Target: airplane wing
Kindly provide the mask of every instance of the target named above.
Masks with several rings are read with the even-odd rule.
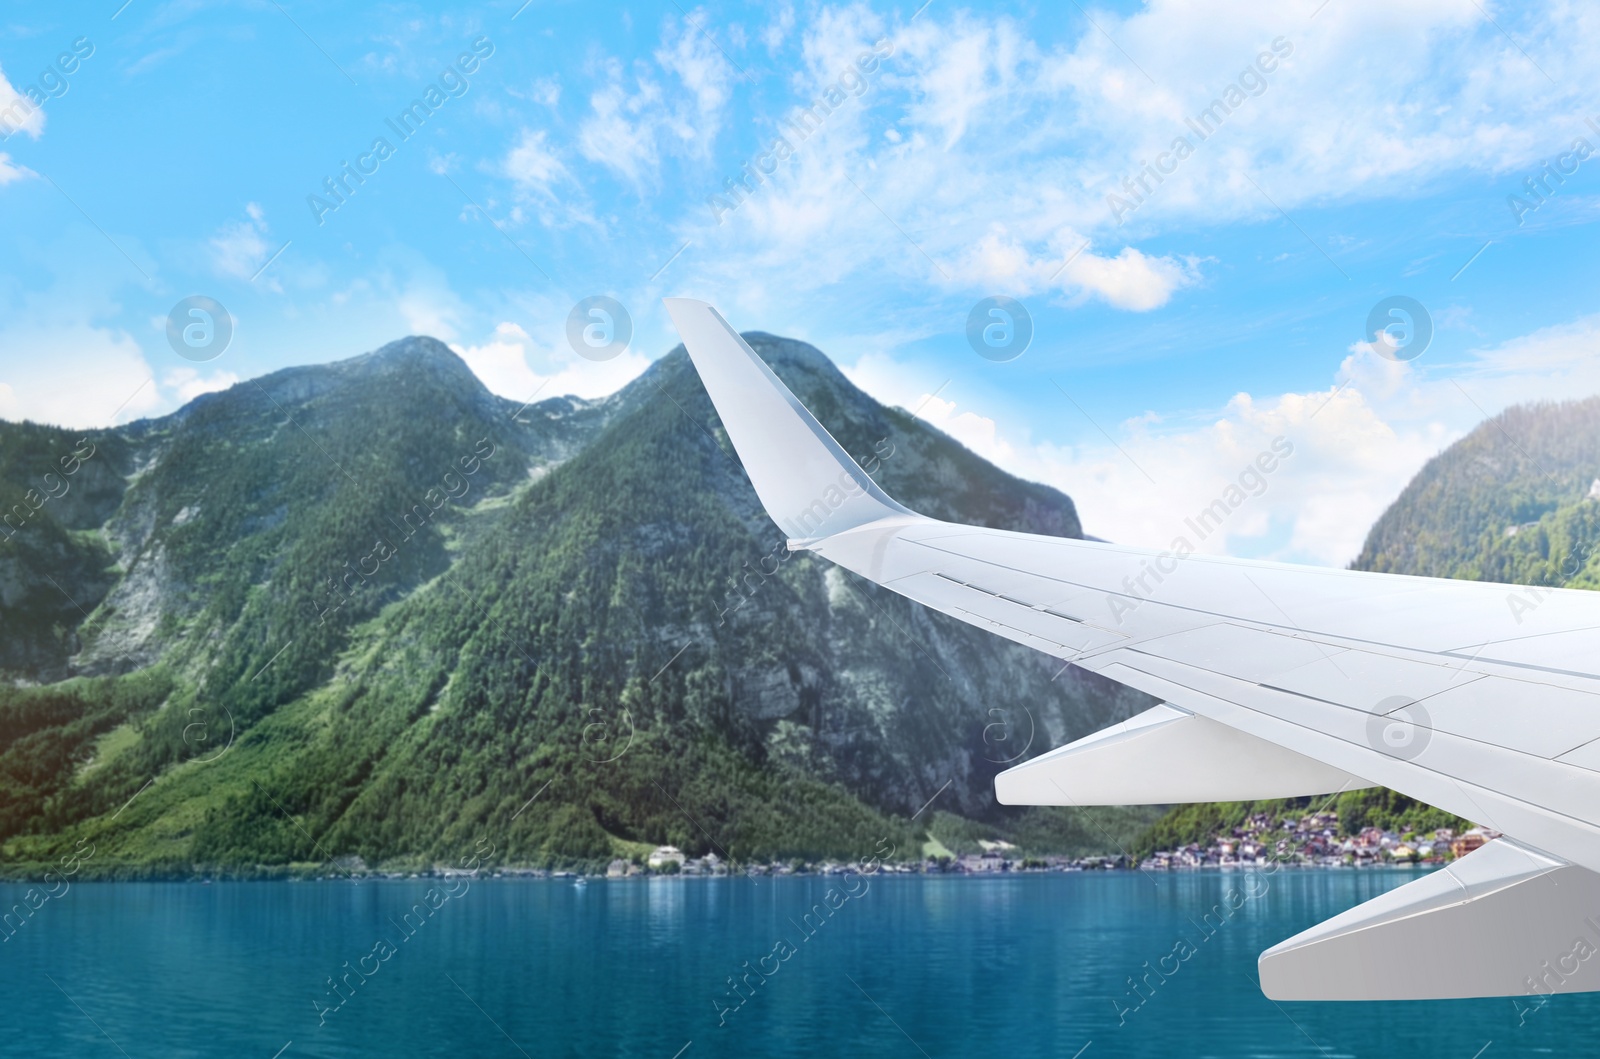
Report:
[[[1505,835],[1450,865],[1290,938],[1261,955],[1262,990],[1273,999],[1419,999],[1600,990],[1600,893],[1600,593],[1541,589],[1534,600],[1523,587],[1236,560],[980,528],[928,519],[893,502],[855,463],[713,307],[690,299],[667,299],[665,304],[765,508],[796,549],[808,550],[922,604],[1153,695],[1162,706],[1021,764],[996,778],[996,798],[1006,804],[1065,805],[1160,803],[1313,795],[1379,784],[1500,831]]]

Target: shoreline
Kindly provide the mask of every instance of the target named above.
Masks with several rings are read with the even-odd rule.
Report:
[[[749,877],[765,881],[786,878],[824,878],[842,875],[853,870],[848,864],[796,870],[726,871],[711,873],[678,873],[640,872],[623,876],[609,876],[605,873],[514,866],[474,874],[457,869],[327,871],[322,865],[262,866],[254,870],[203,871],[149,870],[140,865],[105,865],[96,873],[81,872],[71,883],[189,883],[194,884],[280,882],[370,882],[452,878],[471,875],[478,881],[494,880],[563,883],[678,881],[725,880]],[[1184,866],[1150,869],[1127,866],[1015,868],[977,871],[941,870],[917,863],[885,864],[875,875],[880,878],[895,876],[974,879],[990,879],[1025,876],[1162,874],[1175,876],[1208,874],[1225,875],[1254,872],[1269,864]],[[1449,862],[1415,864],[1336,864],[1279,863],[1273,870],[1425,873],[1447,866]],[[0,867],[0,885],[47,883],[46,875],[56,874],[55,866],[37,865]]]

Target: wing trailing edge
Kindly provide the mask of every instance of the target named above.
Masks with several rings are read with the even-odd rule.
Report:
[[[1161,704],[1136,716],[1009,769],[994,779],[997,801],[1014,805],[1121,805],[1250,800],[1323,794],[1370,786],[1368,782],[1315,759],[1168,704]]]

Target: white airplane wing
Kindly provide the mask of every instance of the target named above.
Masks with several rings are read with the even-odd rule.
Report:
[[[1311,795],[1380,784],[1505,834],[1451,865],[1325,922],[1268,950],[1260,959],[1262,989],[1273,999],[1418,999],[1600,990],[1600,891],[1600,593],[1542,589],[1532,607],[1526,588],[1149,551],[1105,543],[985,529],[926,518],[895,503],[854,462],[712,306],[689,299],[666,299],[666,305],[763,505],[791,542],[929,607],[1146,692],[1164,703],[1139,716],[1019,765],[996,778],[996,798],[1007,804],[1060,805],[1163,803]]]

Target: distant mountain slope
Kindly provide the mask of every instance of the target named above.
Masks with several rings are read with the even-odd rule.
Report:
[[[606,401],[547,400],[523,410],[488,393],[453,352],[419,337],[340,364],[285,370],[200,399],[167,418],[95,435],[105,479],[83,514],[42,510],[27,547],[0,552],[0,587],[14,583],[55,622],[31,641],[5,662],[17,687],[0,695],[0,776],[16,776],[14,797],[0,800],[0,851],[13,865],[44,858],[74,832],[93,835],[106,864],[174,872],[311,862],[357,854],[370,863],[448,856],[472,836],[492,832],[509,858],[531,864],[602,858],[647,842],[762,856],[852,855],[887,833],[915,842],[904,821],[936,793],[941,808],[1008,829],[1022,822],[994,805],[989,780],[1031,741],[1032,754],[1142,708],[1144,698],[906,602],[807,555],[790,555],[760,507],[681,348]],[[931,515],[1044,533],[1080,534],[1072,501],[1055,490],[1011,478],[902,411],[877,405],[806,344],[753,333],[750,342],[892,494]],[[27,437],[37,454],[0,464],[0,489],[13,489],[71,437],[0,423],[0,443]],[[78,533],[64,592],[82,596],[68,616],[36,584]],[[1070,813],[1028,813],[1027,835],[1083,835],[1085,822]]]
[[[1595,517],[1600,508],[1585,497],[1600,474],[1600,397],[1579,401],[1513,407],[1486,422],[1428,462],[1373,527],[1353,568],[1444,577],[1549,585],[1565,584],[1579,572],[1562,573],[1564,563],[1580,548],[1586,566],[1588,546],[1596,540]]]

